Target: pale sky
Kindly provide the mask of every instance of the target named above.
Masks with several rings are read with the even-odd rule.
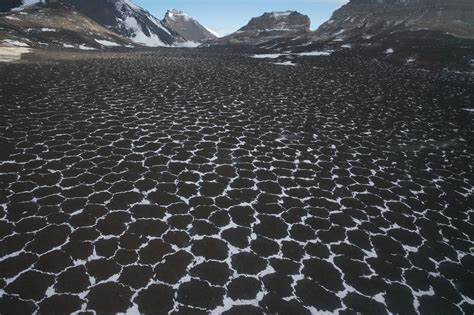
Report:
[[[349,0],[238,0],[142,0],[133,0],[136,4],[141,6],[149,11],[158,18],[162,19],[167,10],[173,8],[184,11],[205,26],[210,28],[222,36],[233,32],[246,24],[253,17],[262,15],[264,12],[277,11],[295,10],[307,15],[311,18],[311,28],[314,30],[321,24],[329,19],[333,12]]]

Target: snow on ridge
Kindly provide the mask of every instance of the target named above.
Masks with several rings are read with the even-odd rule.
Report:
[[[180,17],[183,18],[188,21],[193,19],[188,15],[182,11],[181,10],[173,9],[169,9],[166,14],[169,18],[174,20],[176,17]]]
[[[34,5],[40,2],[40,0],[23,0],[23,4],[20,6],[16,8],[14,8],[10,11],[21,11],[26,8],[32,5]]]
[[[132,10],[135,10],[138,11],[143,9],[141,8],[135,4],[130,0],[123,0],[124,4],[128,5]]]
[[[267,29],[261,30],[266,32],[277,31],[294,31],[294,29],[286,28],[275,28],[271,29]]]
[[[222,36],[221,35],[215,31],[210,28],[203,25],[204,28],[209,32],[218,38]]]
[[[156,18],[146,10],[140,7],[135,4],[130,0],[121,0],[116,3],[116,8],[121,12],[122,12],[125,17],[125,22],[128,26],[127,19],[132,18],[135,20],[133,21],[128,21],[134,26],[131,29],[137,33],[139,38],[148,37],[144,34],[138,34],[138,32],[144,33],[134,17],[130,15],[135,13],[144,16],[156,26],[165,32],[172,37],[172,35],[169,30],[162,25],[161,21]],[[153,39],[153,46],[167,46],[158,38],[157,34],[150,37],[151,38],[157,37],[160,43]],[[147,44],[151,40],[146,40]]]
[[[150,47],[158,47],[169,46],[165,44],[164,44],[156,34],[153,34],[150,36],[145,35],[142,30],[137,21],[134,17],[129,16],[125,18],[124,22],[127,27],[135,33],[131,38],[132,41],[136,43],[144,45]]]
[[[291,15],[292,11],[274,11],[276,12],[272,12],[271,15],[276,18],[284,17],[287,16]]]
[[[167,33],[168,35],[173,36],[168,29],[161,24],[161,21],[160,21],[152,15],[151,14],[147,14],[148,19],[151,21],[158,27]]]

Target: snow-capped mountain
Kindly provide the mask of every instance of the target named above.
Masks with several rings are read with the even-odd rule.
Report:
[[[335,12],[333,16],[317,30],[315,34],[318,39],[336,38],[340,40],[357,37],[364,37],[369,38],[381,34],[388,34],[399,31],[412,31],[423,30],[438,31],[461,37],[474,38],[474,0],[469,0],[352,0]]]
[[[159,20],[147,11],[133,3],[132,0],[60,0],[59,2],[66,7],[77,11],[94,20],[108,29],[129,39],[134,43],[146,46],[168,46],[175,45],[179,46],[188,42],[200,42],[215,39],[217,35],[189,16],[178,10],[169,10],[166,14],[164,20]],[[15,9],[24,8],[30,5],[41,2],[40,0],[0,0],[0,12],[5,12]]]
[[[216,34],[183,12],[175,9],[167,11],[163,21],[164,26],[167,28],[173,33],[178,35],[186,41],[197,42],[201,42],[214,39],[218,36]]]
[[[63,0],[62,2],[67,6],[71,6],[87,16],[104,25],[115,32],[131,39],[133,42],[147,46],[165,46],[170,45],[177,41],[177,37],[166,28],[161,21],[156,18],[147,11],[136,5],[131,0]]]
[[[223,44],[244,44],[255,45],[260,44],[281,38],[285,38],[296,37],[310,32],[310,18],[307,16],[295,11],[286,11],[282,12],[273,12],[265,13],[259,17],[252,18],[248,24],[240,29],[236,32],[227,36],[217,40],[216,43]]]

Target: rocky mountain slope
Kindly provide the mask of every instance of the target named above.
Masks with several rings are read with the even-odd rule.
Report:
[[[373,58],[395,63],[418,65],[429,68],[458,70],[472,72],[474,67],[474,1],[470,0],[352,0],[347,4],[343,6],[332,15],[331,19],[319,27],[315,32],[303,33],[298,36],[277,38],[258,46],[281,52],[290,52],[294,55],[313,56],[357,56],[367,60]]]
[[[131,39],[133,42],[147,46],[166,46],[182,40],[181,38],[172,33],[165,27],[161,21],[156,18],[147,11],[136,5],[131,0],[104,0],[100,1],[94,0],[63,0],[64,4],[74,8],[80,12],[117,33]]]
[[[163,21],[164,26],[172,32],[187,41],[196,42],[201,42],[217,38],[217,35],[183,12],[175,9],[167,11]]]
[[[252,18],[248,24],[240,29],[236,32],[225,37],[218,39],[215,43],[224,44],[237,44],[260,45],[273,40],[281,38],[293,38],[310,32],[310,18],[307,16],[295,11],[286,11],[284,12],[275,12],[265,13],[259,17]]]
[[[164,20],[159,20],[147,11],[133,3],[132,0],[60,0],[61,4],[68,8],[75,10],[90,18],[114,32],[119,34],[137,44],[147,46],[164,46],[179,45],[184,42],[188,41],[197,42],[205,41],[216,38],[217,36],[194,19],[180,11],[174,10],[170,10],[165,16]],[[41,0],[1,0],[0,7],[0,12],[6,12],[19,7],[24,8],[31,4],[38,4]]]
[[[352,0],[335,12],[333,16],[315,32],[315,39],[346,39],[356,37],[363,37],[368,38],[381,34],[388,34],[399,31],[414,31],[423,30],[438,31],[460,37],[474,38],[474,1],[470,0]]]
[[[38,5],[32,5],[20,11],[16,11],[0,14],[0,44],[10,46],[39,47],[56,47],[90,49],[97,49],[109,47],[130,46],[132,42],[106,28],[95,21],[74,10],[68,9],[60,5],[49,7],[45,7]]]

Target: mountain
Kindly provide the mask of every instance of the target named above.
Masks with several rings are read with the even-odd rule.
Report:
[[[216,38],[216,35],[192,18],[180,11],[176,10],[171,10],[167,12],[163,21],[156,18],[147,11],[136,5],[130,0],[61,0],[60,3],[66,7],[77,11],[103,25],[112,31],[125,37],[137,44],[148,46],[169,46],[189,41],[196,42],[200,42],[210,40]],[[27,4],[38,3],[41,0],[0,0],[0,11],[5,12],[23,5],[23,9]]]
[[[173,33],[178,35],[186,41],[197,42],[201,42],[217,38],[217,35],[186,14],[181,11],[174,9],[167,11],[163,21],[164,26],[168,29]]]
[[[132,42],[106,28],[95,21],[74,10],[69,9],[59,5],[50,6],[46,7],[38,4],[4,14],[0,14],[0,44],[6,44],[12,46],[37,47],[76,48],[83,49],[98,49],[110,47],[131,46]]]
[[[66,5],[74,8],[85,15],[91,18],[115,32],[130,39],[135,43],[147,46],[168,46],[182,39],[173,34],[164,26],[162,22],[153,16],[147,11],[136,5],[131,0],[63,0],[62,2]]]
[[[341,40],[357,37],[369,38],[377,35],[405,31],[414,31],[425,30],[442,32],[459,37],[474,38],[474,0],[352,0],[347,4],[335,11],[330,20],[319,27],[314,36],[319,40],[333,38]]]
[[[275,12],[265,13],[259,17],[252,18],[248,24],[234,33],[213,42],[219,44],[235,44],[260,45],[273,40],[283,38],[293,38],[310,32],[310,18],[307,16],[295,11],[287,11],[283,12]]]
[[[290,36],[266,36],[260,41],[262,30],[269,28],[269,13],[264,17],[253,19],[251,23],[237,32],[223,39],[230,43],[245,43],[279,53],[284,56],[309,58],[313,56],[320,58],[330,58],[334,56],[353,57],[367,59],[373,58],[393,63],[420,66],[433,69],[451,69],[472,72],[474,67],[474,0],[352,0],[334,12],[330,20],[321,25],[316,31],[312,32],[303,29],[290,33]]]

